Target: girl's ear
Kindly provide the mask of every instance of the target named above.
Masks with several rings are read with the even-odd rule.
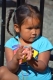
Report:
[[[21,31],[19,29],[19,28],[18,24],[14,24],[14,30],[17,32]]]

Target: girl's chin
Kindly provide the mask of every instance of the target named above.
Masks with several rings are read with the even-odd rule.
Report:
[[[28,40],[24,40],[25,42],[30,44],[30,43],[34,42],[37,38],[31,38]]]
[[[30,40],[25,42],[30,43],[34,42],[34,40]]]

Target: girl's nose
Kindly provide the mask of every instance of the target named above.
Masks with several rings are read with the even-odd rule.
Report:
[[[32,29],[32,34],[36,34],[36,30],[34,29]]]

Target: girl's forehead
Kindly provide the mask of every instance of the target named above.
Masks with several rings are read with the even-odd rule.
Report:
[[[28,17],[24,20],[23,24],[27,25],[31,26],[30,25],[32,26],[33,25],[36,26],[34,25],[39,25],[40,24],[40,20],[37,18],[32,17]]]

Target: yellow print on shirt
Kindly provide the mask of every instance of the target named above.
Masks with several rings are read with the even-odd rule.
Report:
[[[34,57],[38,56],[38,52],[39,51],[35,50],[33,52],[33,57],[36,58]]]

